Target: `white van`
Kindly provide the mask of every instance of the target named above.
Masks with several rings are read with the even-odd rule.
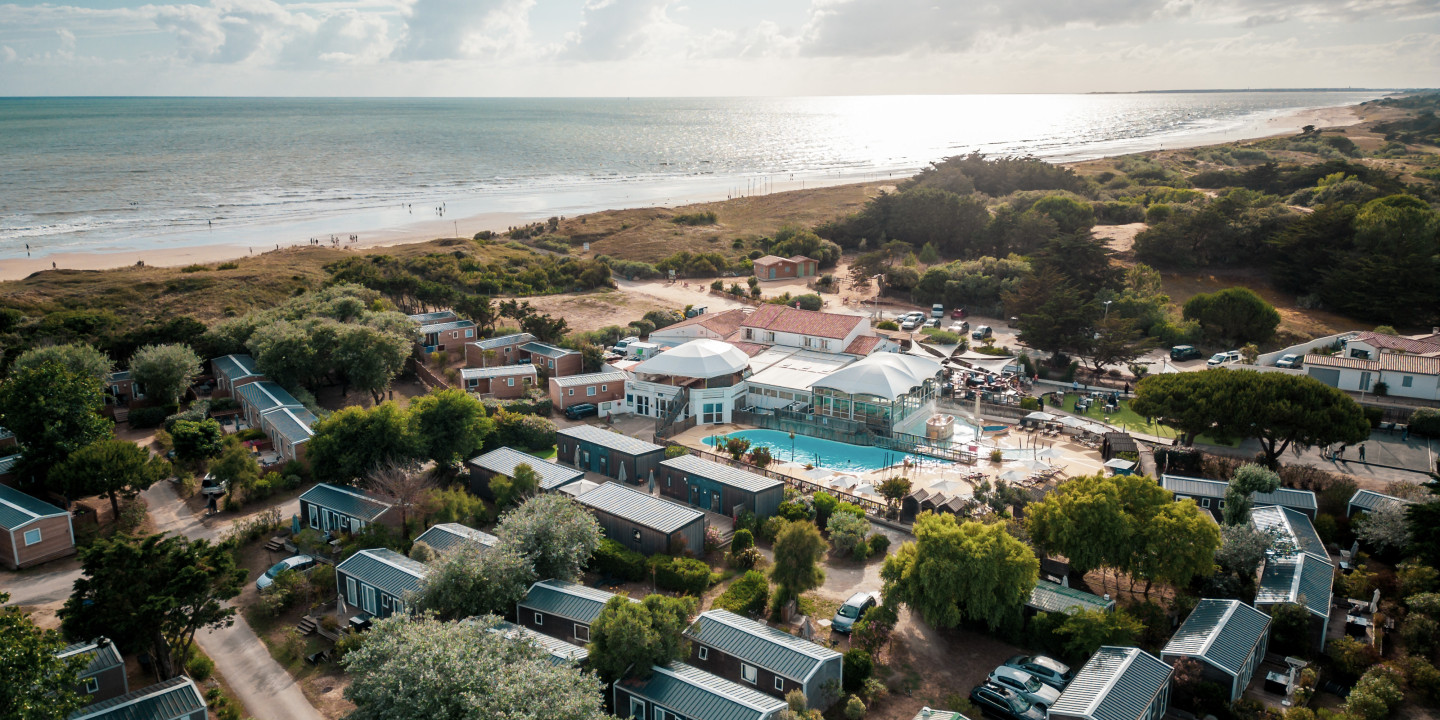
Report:
[[[936,303],[932,305],[932,318],[943,318],[945,314],[944,308],[943,304]]]
[[[1212,368],[1241,362],[1242,356],[1240,350],[1233,350],[1216,353],[1207,361],[1207,367]]]

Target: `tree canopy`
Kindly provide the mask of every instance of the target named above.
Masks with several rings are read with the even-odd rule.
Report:
[[[453,549],[443,553],[433,563],[419,593],[418,606],[446,620],[458,620],[477,615],[490,614],[502,615],[512,610],[525,595],[530,585],[538,579],[529,560],[511,547],[486,548],[478,543],[468,541]]]
[[[12,371],[24,368],[37,367],[48,362],[55,362],[79,374],[93,376],[103,384],[107,381],[114,368],[114,363],[109,356],[89,345],[82,343],[69,343],[34,348],[23,353],[16,358],[12,366]]]
[[[488,418],[483,403],[467,393],[457,389],[437,389],[412,401],[408,411],[411,428],[420,445],[423,456],[444,468],[453,468],[478,453],[487,437],[495,431],[494,422]]]
[[[0,676],[5,679],[0,685],[0,709],[8,720],[61,720],[88,703],[75,692],[86,662],[82,655],[61,660],[55,654],[66,645],[57,632],[38,628],[28,615],[15,606],[0,607]],[[0,605],[7,605],[11,596],[0,591]]]
[[[368,410],[357,406],[348,406],[319,421],[312,428],[314,434],[308,444],[307,458],[318,480],[341,484],[355,484],[374,470],[388,464],[410,460],[418,456],[419,441],[411,431],[405,412],[393,403],[386,402]]]
[[[1252,506],[1252,496],[1256,493],[1271,493],[1280,487],[1279,475],[1262,466],[1248,463],[1238,467],[1225,493],[1226,506],[1223,512],[1223,520],[1226,525],[1237,525],[1248,523]]]
[[[185,391],[202,372],[201,359],[188,345],[172,344],[168,345],[147,345],[138,349],[131,359],[130,366],[133,381],[144,386],[148,395],[170,404],[178,403]]]
[[[825,572],[818,564],[826,550],[827,544],[813,523],[804,520],[786,523],[777,534],[773,545],[774,563],[771,574],[772,581],[778,585],[786,599],[797,597],[804,592],[820,585],[824,581]]]
[[[649,595],[639,604],[624,596],[611,597],[591,626],[588,664],[605,680],[612,682],[629,677],[648,678],[654,665],[665,665],[672,661],[683,660],[688,654],[689,644],[683,634],[697,608],[697,600],[692,597],[672,597],[661,595]]]
[[[882,571],[886,604],[904,603],[934,626],[944,628],[956,627],[962,620],[983,620],[993,629],[1017,617],[1038,580],[1039,562],[1029,547],[1009,534],[1001,524],[988,525],[973,521],[958,522],[951,514],[937,515],[929,512],[920,514],[914,525],[915,541],[905,543],[885,561]]]
[[[1241,287],[1232,287],[1212,293],[1197,294],[1183,305],[1183,318],[1198,322],[1207,337],[1235,346],[1251,343],[1264,343],[1272,337],[1280,322],[1280,315],[1272,306],[1252,290]]]
[[[170,474],[170,464],[129,441],[110,439],[96,442],[73,453],[63,462],[53,467],[49,474],[49,485],[54,488],[62,488],[65,495],[72,498],[103,494],[109,498],[116,518],[120,515],[119,497],[132,498]]]
[[[0,385],[0,425],[11,431],[22,448],[22,466],[16,473],[22,477],[44,477],[52,466],[62,462],[74,451],[112,435],[113,423],[98,414],[103,404],[101,382],[92,374],[72,369],[57,362],[46,363],[15,369]]]
[[[501,539],[502,546],[513,548],[531,561],[538,578],[576,580],[603,538],[603,532],[593,514],[569,497],[559,492],[534,496],[501,517],[495,532]]]

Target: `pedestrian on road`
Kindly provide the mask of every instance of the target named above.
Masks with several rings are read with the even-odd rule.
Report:
[[[1403,429],[1402,436],[1402,441],[1408,441],[1408,425]]]
[[[1336,454],[1336,458],[1343,461],[1345,452],[1347,446],[1342,444]]]
[[[1359,461],[1364,462],[1366,458],[1366,454],[1365,445],[1361,444],[1358,448]]]

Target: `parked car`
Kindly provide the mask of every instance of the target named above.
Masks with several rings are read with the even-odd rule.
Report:
[[[564,410],[564,414],[568,419],[575,420],[579,420],[585,417],[594,416],[598,416],[598,408],[595,404],[589,403],[582,403],[568,407]]]
[[[951,311],[951,319],[963,319],[967,317],[967,310],[963,307],[958,307]]]
[[[943,318],[945,314],[943,304],[936,303],[932,305],[932,309],[931,316],[934,318]]]
[[[1174,346],[1170,350],[1170,359],[1174,361],[1183,361],[1197,359],[1203,357],[1201,351],[1189,345]]]
[[[613,347],[612,345],[612,350],[617,353],[624,354],[628,346],[632,343],[639,342],[639,337],[634,336],[630,336],[617,341]]]
[[[1286,368],[1297,369],[1302,367],[1304,362],[1303,356],[1295,354],[1286,354],[1277,361],[1276,366],[1282,368]]]
[[[907,331],[912,331],[919,327],[924,321],[923,317],[919,318],[911,316],[907,316],[900,325],[901,329]]]
[[[970,699],[984,714],[1005,720],[1045,720],[1046,713],[1012,690],[994,683],[987,682],[972,689]]]
[[[1207,367],[1214,368],[1222,365],[1238,363],[1242,358],[1240,351],[1236,350],[1225,351],[1214,354],[1207,362]]]
[[[308,555],[297,555],[278,562],[256,580],[257,591],[264,592],[273,584],[276,577],[281,573],[287,570],[293,570],[304,573],[316,565],[316,560]]]
[[[949,331],[963,336],[965,334],[969,332],[970,327],[968,321],[953,322],[949,327]]]
[[[878,604],[876,593],[870,592],[860,592],[854,594],[841,605],[832,619],[832,630],[849,634],[855,622],[863,616],[864,612]]]
[[[993,330],[987,325],[981,325],[976,328],[974,332],[972,332],[971,337],[974,340],[983,340],[987,338],[993,337]]]
[[[1027,672],[1043,683],[1058,690],[1063,690],[1073,677],[1073,672],[1068,666],[1052,658],[1042,655],[1034,655],[1028,656],[1018,655],[1008,659],[1003,665]]]
[[[941,322],[941,318],[935,317],[928,320],[925,324],[926,326],[937,329],[940,328]]]
[[[209,472],[202,478],[200,491],[202,495],[211,496],[222,496],[228,492],[228,481],[214,478]]]
[[[1059,690],[1043,683],[1031,673],[1020,669],[1007,666],[999,666],[989,674],[989,681],[1012,690],[1044,711],[1055,704],[1061,694]]]

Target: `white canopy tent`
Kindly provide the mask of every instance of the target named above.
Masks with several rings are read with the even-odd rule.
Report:
[[[815,383],[815,387],[825,387],[853,395],[874,395],[893,401],[936,375],[942,368],[938,361],[917,356],[894,353],[878,353],[866,357],[846,367]]]
[[[711,339],[696,339],[661,353],[643,362],[635,368],[635,373],[707,379],[743,372],[749,366],[749,356],[731,344]]]

